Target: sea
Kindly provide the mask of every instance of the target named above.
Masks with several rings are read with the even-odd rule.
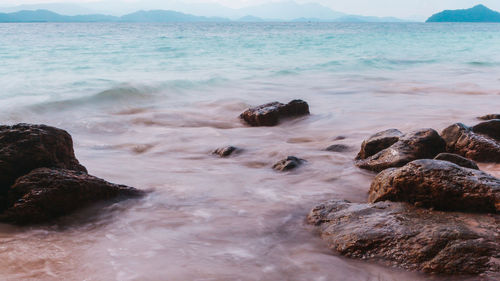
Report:
[[[28,123],[47,124],[67,130],[73,137],[76,156],[91,174],[110,181],[150,191],[144,199],[120,202],[86,209],[47,225],[27,227],[0,225],[0,280],[301,280],[328,281],[429,280],[452,280],[385,266],[374,261],[364,262],[346,258],[328,249],[315,230],[304,221],[308,213],[316,204],[332,199],[366,202],[373,173],[356,168],[353,161],[363,139],[378,131],[393,128],[406,132],[421,128],[433,128],[439,131],[456,122],[474,126],[478,116],[500,112],[500,24],[348,23],[181,23],[177,24],[79,23],[27,23],[23,24],[0,24],[0,124]],[[311,116],[286,121],[275,127],[248,127],[237,118],[248,107],[274,101],[286,102],[301,98],[310,104]],[[306,159],[307,163],[296,171],[281,173],[272,170],[272,164],[290,155]],[[212,150],[227,145],[241,147],[243,153],[224,159],[212,155]],[[500,165],[479,164],[484,171],[500,177]],[[345,152],[329,152],[324,149],[333,144],[343,144],[350,148]],[[474,280],[464,276],[453,280]]]

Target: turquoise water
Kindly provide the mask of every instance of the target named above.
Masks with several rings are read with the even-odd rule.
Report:
[[[343,258],[330,252],[310,227],[304,224],[304,217],[315,204],[335,197],[364,203],[373,174],[355,168],[352,161],[362,140],[374,132],[394,127],[404,131],[425,127],[440,130],[457,121],[473,125],[480,114],[497,113],[500,103],[500,24],[342,24],[311,23],[225,24],[0,24],[0,121],[6,124],[25,122],[50,124],[68,130],[74,138],[76,155],[92,174],[116,182],[154,191],[149,197],[136,204],[116,204],[101,211],[89,210],[62,220],[61,226],[32,228],[0,227],[0,280],[374,280],[427,280],[427,276]],[[299,97],[309,102],[312,115],[271,128],[247,128],[236,117],[249,106],[276,100],[285,102]],[[294,173],[278,174],[269,167],[288,154],[307,159],[309,164]],[[246,150],[235,158],[217,159],[209,152],[222,145],[237,145]],[[340,142],[352,148],[346,153],[325,152],[324,147]],[[483,170],[500,176],[500,166],[481,164]],[[87,218],[83,224],[70,223]]]

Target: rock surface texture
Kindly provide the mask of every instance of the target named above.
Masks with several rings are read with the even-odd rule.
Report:
[[[371,136],[361,144],[361,149],[356,158],[357,159],[365,159],[389,147],[400,140],[398,139],[403,136],[403,133],[396,129],[390,129],[377,133]]]
[[[438,160],[447,161],[453,163],[462,167],[479,170],[479,168],[475,162],[471,160],[456,154],[448,153],[441,153],[433,159]]]
[[[305,101],[299,100],[294,100],[286,104],[275,102],[266,104],[251,108],[242,113],[239,117],[242,119],[248,124],[252,126],[273,126],[278,125],[280,119],[287,118],[297,117],[306,115],[310,114],[308,105]]]
[[[472,131],[475,133],[484,135],[497,141],[500,141],[500,119],[494,119],[484,122],[480,123],[472,127]]]
[[[458,211],[489,212],[493,213],[500,212],[500,179],[478,170],[464,168],[450,162],[437,160],[425,160],[414,161],[400,168],[387,169],[377,175],[371,185],[369,198],[369,202],[391,201],[400,202],[408,202],[420,207],[433,208],[446,211]]]
[[[213,154],[217,155],[223,158],[228,157],[237,152],[241,150],[236,147],[232,146],[225,146],[227,147],[222,147],[217,149],[213,151]]]
[[[486,135],[475,133],[472,129],[461,123],[456,123],[443,130],[441,134],[446,143],[446,148],[448,152],[457,154],[476,161],[483,162],[491,162],[500,163],[500,142]],[[477,130],[486,130],[486,126],[479,126]]]
[[[392,167],[400,167],[412,161],[419,159],[433,159],[436,155],[445,151],[445,143],[436,131],[432,129],[421,129],[406,134],[400,137],[399,140],[390,146],[365,159],[361,159],[356,161],[357,166],[363,169],[379,172]]]
[[[490,114],[486,115],[483,116],[477,118],[479,119],[484,120],[500,119],[500,114]]]
[[[306,162],[306,160],[298,158],[294,156],[288,156],[287,158],[280,161],[273,165],[273,169],[279,171],[289,171],[295,169],[299,167],[304,163]]]
[[[500,241],[498,230],[500,219],[498,215],[465,214],[461,217],[455,213],[448,213],[417,208],[406,203],[382,202],[371,204],[357,204],[346,201],[335,200],[321,204],[313,209],[308,216],[308,223],[317,226],[323,240],[327,242],[329,248],[347,257],[379,261],[392,266],[396,265],[403,268],[438,274],[461,275],[481,274],[485,278],[492,280],[500,276]]]

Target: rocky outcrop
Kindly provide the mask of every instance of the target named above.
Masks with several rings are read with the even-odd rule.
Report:
[[[479,170],[464,168],[450,162],[445,161],[424,159],[414,161],[401,168],[388,169],[377,175],[371,185],[369,198],[369,202],[392,201],[408,202],[420,207],[433,208],[440,210],[451,211],[494,212],[500,212],[500,180]]]
[[[441,134],[446,143],[446,148],[448,152],[457,154],[476,161],[483,162],[491,162],[500,163],[500,143],[494,139],[482,134],[475,133],[472,129],[461,123],[456,123],[443,130]],[[486,130],[484,126],[480,126],[478,130]]]
[[[17,224],[34,224],[43,223],[72,212],[100,201],[122,198],[137,197],[143,195],[143,192],[133,188],[122,185],[111,184],[103,180],[89,175],[83,172],[60,169],[39,168],[16,180],[15,184],[11,187],[8,193],[8,198],[10,207],[0,215],[0,221]]]
[[[490,114],[486,115],[483,116],[477,118],[479,119],[484,120],[500,119],[500,114]]]
[[[500,141],[500,119],[494,119],[484,122],[480,123],[471,128],[474,133],[475,133],[484,135],[497,141]]]
[[[60,168],[84,172],[87,170],[79,163],[74,154],[72,138],[66,131],[49,126],[41,125],[18,124],[13,126],[0,126],[0,193],[5,192],[14,182],[19,177],[24,175],[37,168],[45,167]]]
[[[366,140],[362,143],[360,151],[355,159],[365,159],[389,147],[398,141],[403,135],[403,133],[396,129],[390,129],[377,133],[371,136]]]
[[[286,118],[297,117],[307,115],[310,113],[308,104],[304,101],[300,100],[294,100],[287,104],[275,102],[270,103],[251,108],[242,113],[239,117],[242,119],[248,124],[252,126],[274,126],[278,124],[281,119]]]
[[[433,159],[436,155],[445,151],[445,144],[443,140],[435,130],[431,129],[421,129],[406,134],[388,148],[384,149],[373,155],[365,159],[357,160],[356,165],[361,168],[373,171],[379,172],[392,167],[400,167],[412,161],[419,159]]]
[[[471,160],[456,154],[450,153],[442,153],[438,155],[433,159],[438,160],[447,161],[453,163],[462,167],[479,170],[479,168],[475,162]]]
[[[237,152],[241,151],[242,150],[238,148],[233,146],[225,146],[227,147],[222,147],[215,150],[213,152],[214,155],[217,155],[222,158],[228,157]]]
[[[298,158],[294,156],[288,156],[287,158],[280,161],[273,165],[273,169],[279,171],[289,171],[295,169],[299,167],[304,163],[306,162],[306,160]]]
[[[339,152],[339,153],[343,152],[347,152],[351,150],[352,149],[348,146],[343,144],[335,144],[330,146],[325,149],[326,151],[335,152]]]
[[[358,204],[337,200],[321,204],[313,209],[308,216],[308,223],[317,226],[322,238],[327,243],[329,248],[347,257],[369,260],[380,261],[390,266],[396,265],[405,269],[424,271],[429,273],[459,275],[472,275],[482,274],[491,278],[500,277],[500,240],[498,230],[500,219],[498,215],[467,215],[459,216],[454,213],[448,213],[417,208],[405,203],[383,202],[372,204]]]

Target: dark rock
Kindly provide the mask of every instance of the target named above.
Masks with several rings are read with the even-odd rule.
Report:
[[[340,144],[335,144],[326,148],[326,151],[335,152],[346,152],[350,150],[350,147],[346,145]]]
[[[228,146],[220,148],[219,148],[214,151],[213,150],[213,154],[217,155],[223,158],[226,157],[228,157],[234,153],[239,151],[241,150],[236,147],[232,146]]]
[[[483,116],[477,118],[479,119],[484,120],[500,119],[500,114],[490,114],[486,115]]]
[[[475,275],[480,274],[484,277],[499,276],[500,268],[500,243],[498,226],[500,222],[500,215],[459,214],[435,211],[417,208],[405,203],[383,202],[372,204],[357,204],[339,200],[334,200],[319,205],[312,210],[308,217],[308,222],[319,229],[322,239],[327,243],[329,248],[347,257],[369,260],[380,261],[389,266],[396,265],[406,269],[424,271],[430,273],[456,275]]]
[[[371,185],[369,201],[374,202],[387,201],[408,202],[420,207],[434,208],[439,210],[450,211],[494,212],[500,212],[500,179],[494,177],[481,171],[461,167],[453,163],[445,161],[424,159],[414,161],[401,168],[388,169],[377,175]]]
[[[305,160],[292,156],[288,156],[287,158],[280,161],[274,165],[273,164],[273,169],[280,171],[287,171],[292,170],[299,167],[305,162],[307,162]]]
[[[484,135],[493,139],[497,141],[500,141],[500,119],[495,119],[484,122],[483,122],[472,127],[472,131],[475,133]]]
[[[432,159],[438,154],[445,151],[445,144],[443,140],[435,130],[431,129],[421,129],[404,135],[395,143],[391,146],[365,159],[356,161],[356,165],[361,168],[373,171],[379,172],[385,169],[393,167],[400,167],[412,161],[419,159]]]
[[[365,159],[389,147],[398,141],[401,136],[402,138],[403,133],[396,129],[390,129],[377,133],[371,136],[361,144],[361,149],[356,158],[357,159]]]
[[[288,118],[301,116],[309,114],[309,108],[308,104],[304,101],[300,100],[294,100],[287,104],[276,102],[269,103],[245,110],[239,117],[252,126],[273,126],[277,125],[282,118]]]
[[[470,128],[461,123],[457,123],[445,129],[444,129],[441,135],[446,143],[446,148],[448,152],[457,154],[476,161],[483,162],[493,162],[500,163],[500,143],[486,136],[474,133]]]
[[[448,153],[442,153],[438,155],[433,159],[438,160],[447,161],[453,163],[462,167],[479,170],[479,168],[475,162],[471,160],[456,154]]]
[[[69,214],[74,211],[103,200],[119,199],[142,196],[143,192],[133,188],[122,185],[111,184],[103,180],[89,175],[83,172],[60,169],[39,168],[18,179],[10,189],[8,194],[10,207],[4,213],[0,215],[0,221],[10,223],[23,225],[28,224],[37,224],[47,222],[58,217]]]
[[[0,193],[5,193],[18,177],[22,176],[37,168],[46,167],[60,168],[78,171],[87,172],[84,166],[80,165],[74,154],[72,138],[66,131],[52,127],[41,125],[18,124],[13,126],[0,126]]]

